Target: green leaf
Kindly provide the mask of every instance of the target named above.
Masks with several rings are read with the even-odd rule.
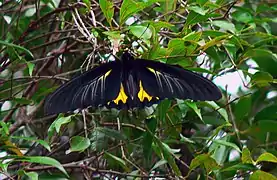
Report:
[[[75,136],[71,138],[70,141],[70,147],[69,151],[72,152],[81,152],[88,148],[90,145],[90,140],[87,138],[80,136]]]
[[[117,162],[125,171],[129,172],[130,170],[125,161],[122,159],[107,152],[105,152],[105,155],[111,158]]]
[[[59,114],[59,115],[56,120],[52,123],[48,129],[48,139],[52,139],[51,138],[54,134],[55,130],[58,134],[60,130],[60,127],[64,124],[66,124],[70,122],[71,120],[71,116],[64,117],[63,114]]]
[[[1,131],[2,133],[0,134],[5,135],[9,135],[9,129],[6,123],[2,121],[0,121]],[[5,134],[2,134],[3,133]]]
[[[156,144],[159,148],[159,152],[161,152],[163,159],[166,160],[171,167],[173,171],[174,171],[176,175],[180,176],[181,174],[181,173],[177,165],[176,166],[176,162],[174,158],[173,157],[173,153],[177,151],[172,149],[168,146],[168,145],[160,141],[160,139],[155,136],[154,135],[154,140]],[[159,155],[158,153],[157,155]],[[157,151],[156,152],[157,154]]]
[[[243,117],[245,117],[250,111],[252,107],[251,105],[252,105],[251,101],[251,97],[242,97],[235,106],[234,112],[235,118],[236,116],[236,121],[242,121]]]
[[[236,164],[232,166],[225,168],[221,169],[220,172],[233,171],[243,170],[244,171],[251,171],[259,169],[255,166],[251,164],[243,164],[239,163],[237,164]]]
[[[159,120],[162,120],[160,121],[165,122],[166,118],[166,116],[167,112],[171,105],[171,101],[167,99],[165,100],[164,100],[160,103],[158,105],[156,112],[156,114]]]
[[[229,32],[235,33],[236,29],[235,30],[235,25],[233,23],[226,21],[218,20],[216,21],[212,21],[211,24],[219,27],[222,29],[226,30],[227,31],[231,31]]]
[[[216,163],[215,159],[214,159],[208,154],[201,154],[197,156],[191,161],[190,166],[190,172],[199,166],[203,165],[205,168],[207,172],[208,173],[209,173],[213,170],[216,170],[220,168],[220,166]]]
[[[218,139],[211,140],[213,141],[213,142],[218,144],[226,146],[231,147],[240,152],[241,152],[240,148],[235,144],[233,143]]]
[[[120,32],[121,33],[120,31],[104,31],[103,34],[107,34],[105,35],[109,36],[110,39],[122,39]]]
[[[194,31],[190,33],[183,37],[182,39],[186,41],[191,41],[198,42],[200,39],[202,35],[202,32],[196,32]]]
[[[144,40],[149,40],[151,38],[152,34],[152,33],[149,27],[141,26],[130,26],[129,28],[132,34],[139,38],[146,39]]]
[[[119,131],[117,130],[104,127],[105,128],[101,127],[97,127],[93,130],[96,132],[100,132],[104,134],[104,135],[117,140],[126,140],[127,138],[126,136]]]
[[[262,71],[270,73],[272,76],[276,77],[277,75],[276,66],[277,68],[277,55],[272,52],[266,49],[262,49],[262,46],[261,48],[259,43],[258,46],[259,48],[250,49],[246,51],[241,59],[252,59],[257,63],[259,67]],[[265,46],[267,45],[262,45]],[[255,46],[256,48],[256,45]]]
[[[33,54],[27,49],[21,46],[20,46],[10,43],[0,40],[0,44],[2,44],[8,47],[12,47],[16,49],[21,50],[25,52],[31,56],[32,58],[33,56]]]
[[[209,48],[222,43],[223,41],[227,40],[232,36],[228,35],[222,35],[224,36],[220,36],[213,39],[207,42],[206,43],[206,44],[198,48],[196,51],[200,51],[200,50],[204,51],[208,49]]]
[[[155,164],[151,169],[150,171],[152,171],[157,168],[163,165],[167,164],[167,161],[163,159],[162,159],[157,162]]]
[[[67,123],[71,122],[71,116],[66,116],[68,117],[61,117],[54,121],[52,124],[54,123],[55,128],[57,133],[61,132],[60,131],[61,126],[65,124],[69,124]]]
[[[113,26],[111,24],[112,19],[114,15],[114,8],[113,1],[111,0],[99,0],[100,7],[104,15],[107,20],[107,22],[111,25],[109,26]]]
[[[263,120],[268,119],[268,120],[272,120],[277,118],[276,109],[277,109],[277,105],[274,105],[266,107],[256,114],[255,119],[255,121]]]
[[[198,116],[201,120],[202,121],[203,121],[202,116],[200,110],[197,106],[195,102],[189,101],[185,101],[185,104],[193,110]]]
[[[217,17],[220,16],[214,13],[207,13],[206,15],[202,15],[197,13],[194,11],[190,11],[187,17],[187,19],[185,24],[185,28],[182,30],[184,31],[187,26],[196,24],[202,22],[206,22],[209,18],[213,17]]]
[[[15,160],[26,161],[31,163],[35,163],[47,165],[55,167],[65,174],[68,178],[69,177],[66,171],[62,165],[56,160],[50,157],[40,156],[26,156],[23,158],[17,159]]]
[[[152,153],[152,148],[153,138],[153,134],[155,134],[155,131],[157,126],[157,122],[156,118],[152,117],[150,118],[145,120],[146,122],[147,130],[148,131],[144,132],[142,144],[143,146],[143,153],[145,158],[148,162],[147,164],[151,163],[150,162],[150,160]]]
[[[12,98],[12,101],[16,102],[16,103],[24,105],[28,105],[33,103],[33,101],[23,97],[21,98]]]
[[[28,175],[29,179],[34,180],[38,180],[38,173],[36,172],[24,172],[27,177]]]
[[[251,164],[255,163],[254,162],[251,156],[251,154],[248,148],[243,148],[242,153],[242,158],[241,156],[242,163]]]
[[[256,171],[252,174],[251,175],[249,179],[252,180],[277,180],[276,176],[273,175],[269,173],[259,170]]]
[[[270,153],[266,152],[264,153],[258,157],[258,160],[257,158],[256,163],[262,162],[263,161],[277,163],[277,157]]]
[[[210,147],[209,148],[209,152],[212,152],[211,157],[216,160],[216,162],[220,165],[225,165],[223,164],[227,161],[226,160],[230,154],[230,148],[227,146],[216,143],[212,143]],[[227,135],[227,136],[222,137],[221,140],[228,141],[226,142],[230,141],[231,137]]]
[[[28,68],[29,75],[32,77],[33,69],[34,71],[35,64],[31,63],[27,61],[26,63]]]
[[[142,2],[138,2],[134,0],[123,0],[123,2],[120,9],[120,25],[123,25],[127,19],[131,16],[147,7],[152,5],[153,3],[161,1],[159,0],[150,0]]]
[[[210,10],[206,9],[208,10],[204,10],[202,7],[196,6],[189,6],[189,8],[188,9],[193,11],[198,14],[203,15],[203,16],[207,14],[206,13]]]
[[[195,144],[195,142],[189,138],[186,137],[181,134],[180,135],[180,139],[181,137],[180,142],[190,143]]]
[[[22,140],[31,141],[38,143],[48,150],[50,153],[51,149],[49,145],[46,141],[39,139],[38,139],[34,137],[29,137],[15,136],[10,136],[10,138],[14,139],[18,139]]]
[[[245,11],[238,10],[236,11],[233,13],[232,12],[232,17],[237,21],[245,23],[248,23],[253,21],[253,17],[249,12]]]
[[[251,82],[253,85],[256,85],[260,87],[269,86],[272,81],[273,83],[273,78],[271,74],[267,72],[266,72],[258,71],[260,72],[256,72],[252,77]]]
[[[277,121],[275,120],[259,120],[257,124],[252,125],[250,128],[254,134],[254,135],[258,135],[259,133],[266,134],[270,132],[272,132],[277,133]]]
[[[229,122],[228,117],[228,115],[225,109],[224,108],[220,108],[215,102],[211,101],[207,101],[207,103],[206,101],[207,105],[211,106],[213,109],[218,111],[220,115],[224,118],[226,122]]]

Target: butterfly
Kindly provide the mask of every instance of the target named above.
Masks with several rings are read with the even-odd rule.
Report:
[[[108,108],[127,109],[138,108],[142,108],[146,106],[150,106],[164,99],[171,99],[175,98],[182,99],[187,99],[205,101],[219,100],[222,96],[218,87],[208,79],[198,74],[183,68],[177,65],[171,65],[150,60],[135,58],[128,52],[124,52],[120,60],[113,61],[96,67],[76,77],[59,87],[58,89],[48,96],[45,102],[45,114],[53,114],[62,113],[79,109],[83,109],[91,106],[96,107],[106,106]]]

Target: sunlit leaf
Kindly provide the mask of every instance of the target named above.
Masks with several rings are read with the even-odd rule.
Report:
[[[110,25],[111,27],[111,23],[114,13],[114,8],[113,1],[111,0],[99,0],[100,7],[103,13],[107,20],[107,21]]]
[[[51,166],[55,167],[65,174],[67,177],[68,175],[66,171],[62,165],[56,160],[50,157],[40,156],[24,156],[21,161],[25,161],[26,162],[42,164]],[[18,158],[17,160],[19,160]]]
[[[70,147],[69,151],[71,152],[78,151],[83,151],[89,147],[90,145],[90,140],[87,138],[80,136],[75,136],[71,138],[70,141]]]
[[[243,163],[253,164],[254,161],[253,160],[251,156],[251,154],[248,148],[243,148],[242,153],[242,155],[241,159]]]
[[[251,175],[249,179],[252,180],[277,180],[276,176],[273,175],[269,173],[259,170],[256,171],[252,174]]]

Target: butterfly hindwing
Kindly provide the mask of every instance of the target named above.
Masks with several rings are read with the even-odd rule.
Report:
[[[220,98],[221,94],[218,88],[209,80],[197,74],[174,65],[170,65],[153,61],[141,59],[137,59],[136,63],[139,68],[139,77],[143,85],[145,91],[150,95],[157,98],[161,99],[168,98],[168,99],[175,98],[183,99],[200,100],[216,100]]]
[[[79,108],[82,109],[91,106],[97,107],[100,105],[105,105],[106,103],[116,99],[119,95],[121,83],[121,73],[122,73],[120,61],[114,61],[116,62],[111,62],[92,69],[93,70],[88,71],[66,83],[59,88],[52,94],[47,98],[45,105],[45,110],[47,114],[53,114],[63,112],[72,111]]]

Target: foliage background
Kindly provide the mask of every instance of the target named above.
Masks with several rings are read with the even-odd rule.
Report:
[[[276,95],[277,59],[276,53],[277,15],[277,5],[272,1],[229,1],[219,0],[215,1],[201,0],[190,1],[174,0],[128,0],[118,1],[102,0],[98,1],[38,0],[1,0],[0,5],[0,93],[1,157],[0,162],[1,178],[12,179],[58,179],[70,177],[72,179],[90,179],[141,178],[160,177],[170,179],[184,178],[193,179],[232,179],[236,178],[255,179],[276,179],[277,106]],[[227,86],[222,88],[223,98],[217,102],[193,102],[186,100],[166,100],[157,105],[142,110],[122,111],[94,108],[80,114],[52,116],[45,116],[43,112],[43,104],[46,96],[64,82],[83,70],[114,58],[112,54],[119,56],[127,47],[139,57],[176,64],[203,74],[211,80],[232,73],[238,73],[244,86],[231,95]],[[227,79],[230,85],[233,79]]]

